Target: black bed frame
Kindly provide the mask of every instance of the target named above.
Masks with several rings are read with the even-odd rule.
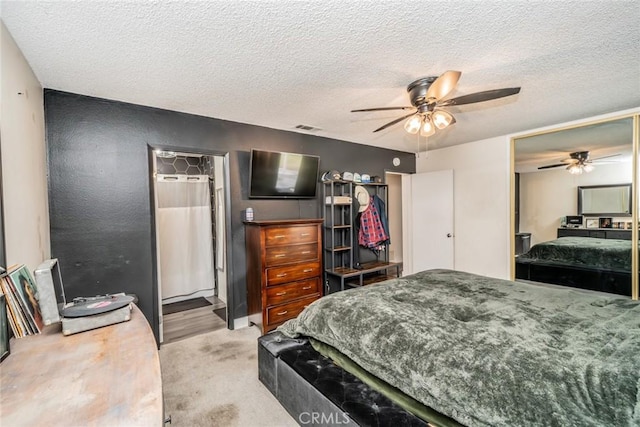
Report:
[[[276,331],[266,334],[258,339],[258,351],[259,379],[278,400],[299,425],[326,426],[429,426],[430,424],[408,412],[352,375],[336,365],[329,359],[316,352],[307,339],[291,339]]]
[[[561,285],[621,295],[627,296],[631,296],[631,276],[630,272],[594,268],[555,264],[542,261],[516,258],[516,279],[520,279]]]

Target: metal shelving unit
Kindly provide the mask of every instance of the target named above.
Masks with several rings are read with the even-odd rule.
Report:
[[[343,290],[347,287],[357,287],[400,276],[401,264],[389,262],[388,243],[383,245],[380,251],[374,256],[369,256],[358,264],[354,261],[361,258],[354,256],[354,252],[360,250],[355,233],[356,229],[354,223],[357,214],[353,199],[355,186],[360,185],[366,188],[370,195],[378,195],[386,204],[388,197],[388,188],[386,184],[378,183],[356,183],[349,181],[333,181],[323,183],[323,206],[324,276],[325,294],[331,293],[332,281],[336,286],[337,290]]]

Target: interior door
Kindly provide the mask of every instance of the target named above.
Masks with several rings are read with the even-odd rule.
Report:
[[[409,252],[409,256],[405,256],[403,270],[407,274],[435,268],[454,269],[454,204],[453,169],[440,171],[408,175],[403,177],[403,200],[407,201],[404,222],[408,226],[403,228],[405,247]]]

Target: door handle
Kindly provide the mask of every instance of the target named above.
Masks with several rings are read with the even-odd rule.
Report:
[[[447,233],[446,237],[449,238],[453,237],[452,236],[452,234],[451,233]]]

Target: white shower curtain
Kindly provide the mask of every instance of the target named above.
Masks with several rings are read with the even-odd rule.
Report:
[[[163,300],[175,297],[187,296],[203,290],[210,290],[215,287],[214,274],[211,199],[208,175],[157,175],[158,232],[160,259],[160,278]]]

